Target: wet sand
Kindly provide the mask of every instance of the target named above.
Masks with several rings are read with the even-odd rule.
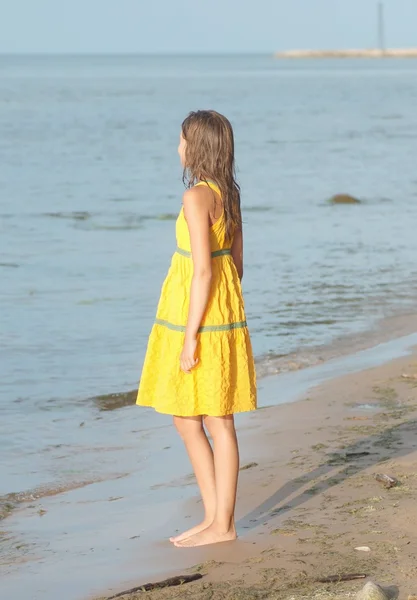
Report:
[[[416,333],[309,368],[260,381],[261,411],[238,418],[243,466],[239,490],[238,517],[239,542],[222,546],[187,550],[174,549],[166,539],[178,530],[188,528],[202,514],[196,487],[182,445],[165,421],[148,439],[147,456],[136,457],[141,466],[131,472],[132,456],[125,455],[130,472],[116,480],[103,481],[25,505],[2,522],[2,593],[18,600],[28,598],[27,589],[31,589],[31,600],[83,600],[89,597],[107,597],[122,590],[172,575],[198,571],[206,575],[202,581],[177,589],[149,593],[151,598],[284,598],[346,598],[364,584],[359,582],[325,585],[311,582],[313,578],[361,571],[382,583],[399,585],[405,597],[417,589],[417,510],[415,505],[417,458],[417,355],[408,356],[408,349],[417,343]],[[373,477],[379,471],[398,477],[401,486],[386,491]],[[123,471],[122,455],[118,453],[114,471]],[[371,552],[355,551],[356,546],[370,546]]]
[[[399,585],[401,599],[417,591],[417,506],[415,500],[417,487],[417,354],[382,366],[340,378],[316,388],[299,402],[262,410],[255,414],[241,436],[241,443],[247,459],[247,449],[251,449],[251,467],[241,472],[238,517],[240,540],[236,543],[212,548],[169,551],[166,544],[159,558],[167,560],[164,575],[200,572],[206,576],[201,581],[177,588],[148,593],[151,599],[179,598],[214,599],[257,598],[297,599],[306,598],[349,598],[364,585],[365,580],[325,585],[314,581],[323,577],[362,572],[383,585]],[[386,473],[398,479],[399,485],[387,490],[373,478],[378,473]],[[108,591],[107,595],[149,581],[147,577]],[[192,500],[183,506],[184,512],[199,513],[199,505]],[[139,596],[127,595],[125,600],[132,600]],[[188,572],[187,567],[193,563],[197,565]],[[366,546],[370,551],[354,550]],[[177,563],[175,571],[171,556]]]

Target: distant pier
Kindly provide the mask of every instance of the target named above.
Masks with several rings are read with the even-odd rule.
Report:
[[[359,49],[337,50],[292,50],[276,53],[275,57],[279,59],[321,59],[332,58],[339,59],[358,58],[362,59],[407,58],[417,58],[417,48],[408,48],[406,49]]]

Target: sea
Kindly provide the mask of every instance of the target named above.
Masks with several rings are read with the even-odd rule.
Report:
[[[17,503],[134,472],[150,454],[146,437],[169,426],[168,420],[133,406],[148,337],[153,322],[160,289],[175,248],[175,220],[180,209],[184,187],[177,151],[181,122],[191,109],[215,109],[230,118],[235,130],[237,174],[242,191],[245,250],[244,296],[259,379],[316,364],[322,349],[371,330],[387,316],[417,312],[417,60],[278,60],[268,56],[0,56],[0,60],[0,494],[9,512]],[[358,198],[357,204],[332,204],[331,197],[344,193]]]

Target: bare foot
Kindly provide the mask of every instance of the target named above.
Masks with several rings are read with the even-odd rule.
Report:
[[[173,543],[180,542],[192,536],[201,532],[206,529],[211,525],[212,521],[210,521],[204,520],[203,522],[177,536],[170,537],[170,541]]]
[[[237,536],[234,525],[226,532],[220,530],[213,524],[196,534],[173,544],[177,547],[186,548],[228,542],[236,540]]]

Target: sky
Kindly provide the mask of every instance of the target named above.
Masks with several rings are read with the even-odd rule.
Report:
[[[110,0],[0,0],[0,53],[265,53],[289,49],[367,48],[376,46],[376,28],[377,0]],[[387,47],[417,47],[417,0],[385,0],[386,29]]]

